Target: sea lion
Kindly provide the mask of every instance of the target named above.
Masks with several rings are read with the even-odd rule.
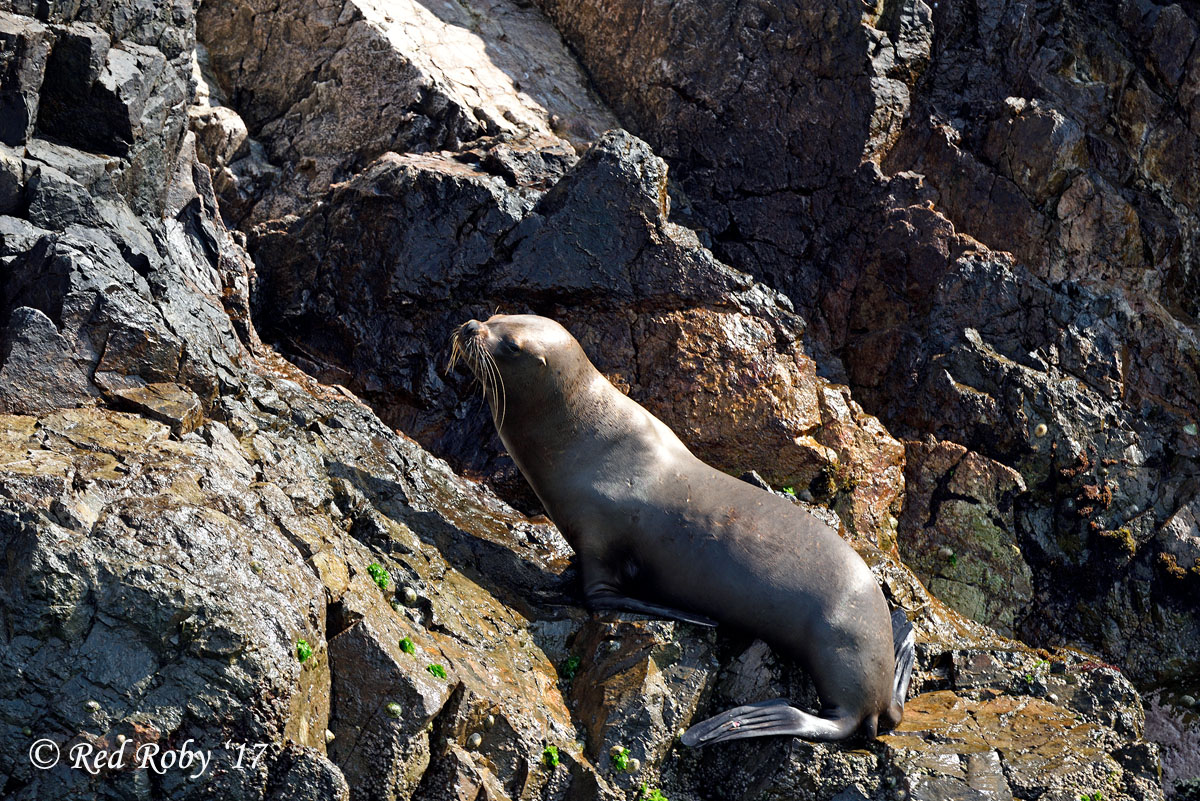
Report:
[[[697,459],[667,426],[617,389],[596,370],[575,338],[556,321],[533,315],[494,315],[485,322],[470,320],[453,333],[451,365],[462,358],[481,382],[501,440],[551,517],[576,552],[586,607],[595,610],[625,610],[704,625],[729,624],[761,638],[780,654],[801,664],[811,675],[823,706],[816,716],[777,699],[739,707],[690,727],[681,740],[690,746],[765,735],[792,735],[811,740],[836,741],[861,733],[871,737],[900,723],[913,662],[913,631],[901,609],[891,616],[881,590],[864,561],[833,529],[787,499],[721,472]]]

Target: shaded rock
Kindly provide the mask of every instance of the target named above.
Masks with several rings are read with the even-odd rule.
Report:
[[[1169,798],[1188,799],[1188,789],[1185,785],[1200,774],[1200,713],[1195,704],[1187,704],[1188,696],[1176,690],[1167,689],[1146,694],[1146,737],[1162,746],[1163,751],[1162,766],[1163,785]]]
[[[1172,477],[1159,477],[1150,465],[1185,424],[1186,416],[1144,414],[1141,405],[1174,393],[1163,381],[1167,369],[1189,376],[1191,338],[1174,339],[1164,318],[1146,308],[1138,315],[1127,298],[1076,284],[1052,286],[1033,278],[1022,268],[972,246],[956,255],[954,239],[947,239],[944,265],[947,270],[932,285],[935,291],[911,303],[912,317],[930,321],[914,329],[896,325],[887,339],[873,345],[891,350],[885,361],[860,362],[853,374],[866,408],[887,408],[881,416],[899,430],[965,442],[983,456],[1018,470],[1028,491],[1013,511],[1022,558],[1033,571],[1037,602],[1022,634],[1041,642],[1090,641],[1142,678],[1172,674],[1182,654],[1152,626],[1131,622],[1149,589],[1157,547],[1154,533],[1176,509],[1175,495],[1192,482],[1194,456]],[[1169,590],[1154,597],[1158,611],[1191,630],[1190,615]],[[1118,636],[1117,631],[1142,631],[1137,646]],[[900,394],[895,384],[915,376],[923,376]],[[1105,635],[1104,617],[1122,621]],[[1065,608],[1093,610],[1081,617]],[[907,218],[903,224],[908,237],[915,233]],[[1074,597],[1053,611],[1054,600]]]
[[[77,405],[99,394],[87,379],[92,360],[80,357],[72,343],[62,336],[52,320],[39,309],[21,306],[13,310],[2,338],[4,349],[0,353],[0,407],[8,412],[23,413]]]
[[[1025,484],[1019,473],[955,444],[930,441],[906,443],[906,506],[900,521],[899,542],[901,556],[936,596],[970,617],[1010,636],[1028,612],[1033,595],[1031,570],[1022,557],[1015,515],[1016,498],[1025,492]]]
[[[27,187],[29,220],[35,225],[49,229],[62,229],[70,225],[80,225],[97,228],[102,222],[88,189],[70,176],[48,165],[34,165]]]
[[[939,9],[934,19],[940,33],[925,91],[914,108],[914,122],[885,163],[887,169],[919,169],[940,193],[940,207],[959,227],[992,246],[1010,248],[1043,274],[1095,279],[1100,265],[1104,280],[1165,300],[1170,294],[1163,281],[1183,267],[1182,240],[1190,238],[1190,213],[1175,205],[1194,190],[1186,179],[1173,173],[1194,158],[1194,135],[1182,123],[1189,113],[1169,93],[1181,80],[1186,59],[1179,56],[1195,40],[1196,22],[1177,6],[1165,13],[1149,3],[1129,3],[1118,13],[1095,15],[1062,3],[1053,21],[1025,11],[1006,14],[990,7],[973,23],[954,10]],[[948,131],[942,111],[951,102],[959,112],[951,146],[960,154],[953,160],[937,155],[939,131]],[[990,188],[992,175],[1015,184],[1028,199]],[[970,87],[957,83],[970,64]],[[997,35],[1015,46],[996,46]],[[1153,87],[1166,80],[1166,93]]]
[[[276,761],[272,771],[275,776],[268,798],[275,801],[350,801],[350,788],[338,769],[325,760],[315,759],[310,750],[290,744]]]
[[[28,170],[24,161],[11,150],[0,144],[0,214],[9,214],[18,210],[25,202],[25,191],[28,180]]]
[[[885,13],[863,3],[710,5],[696,2],[670,8],[636,1],[608,5],[572,0],[546,0],[540,4],[580,55],[604,97],[634,133],[644,138],[671,164],[685,193],[697,206],[701,222],[719,240],[726,238],[747,244],[768,269],[783,264],[750,243],[761,240],[764,250],[800,251],[808,237],[811,195],[854,172],[862,158],[885,147],[896,135],[908,109],[910,90],[929,56],[932,18],[925,2],[903,3]],[[722,249],[719,254],[745,270],[747,262]],[[771,229],[779,224],[788,228],[782,238]]]
[[[278,177],[279,169],[268,163],[263,145],[250,137],[246,124],[237,112],[229,107],[209,64],[207,48],[197,44],[192,73],[197,86],[196,97],[188,108],[189,128],[196,133],[197,158],[211,170],[214,193],[221,198],[221,215],[232,224],[245,218],[253,206]]]
[[[32,134],[38,115],[41,87],[51,44],[51,34],[45,26],[30,17],[0,11],[0,142],[10,145],[22,144]]]
[[[37,130],[69,146],[121,158],[111,166],[113,188],[138,211],[162,211],[167,183],[164,178],[175,162],[187,121],[182,109],[189,93],[188,76],[193,42],[190,20],[173,19],[168,8],[149,9],[135,15],[118,3],[76,21],[77,10],[57,9],[48,16],[54,24],[54,45],[48,57],[40,95]]]
[[[95,24],[74,23],[58,29],[55,45],[47,64],[38,124],[43,132],[81,149],[126,157],[129,153],[151,89],[165,65],[165,59],[156,50],[129,43],[122,49],[112,48],[109,35]]]

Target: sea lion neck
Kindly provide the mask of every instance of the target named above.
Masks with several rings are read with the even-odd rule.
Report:
[[[592,426],[605,415],[612,403],[611,393],[617,390],[585,359],[575,363],[570,371],[555,365],[551,367],[552,374],[546,381],[522,387],[520,396],[509,404],[509,410],[516,413],[506,414],[499,429],[500,434],[507,444],[510,437],[514,439],[513,445],[520,449],[523,441],[535,442],[542,438],[555,436],[557,432],[565,432]]]

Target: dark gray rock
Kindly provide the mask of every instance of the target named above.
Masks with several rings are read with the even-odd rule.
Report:
[[[101,223],[100,215],[87,189],[72,177],[48,165],[33,165],[26,189],[28,200],[28,218],[33,225],[52,230],[63,230],[68,226],[76,224],[89,227],[98,227]]]
[[[0,10],[0,142],[10,145],[18,145],[26,141],[31,135],[38,117],[41,87],[51,44],[52,36],[47,28],[36,20]]]
[[[99,394],[88,380],[92,363],[87,352],[80,354],[78,345],[62,336],[52,320],[42,310],[22,306],[13,309],[2,338],[4,346],[0,354],[0,408],[16,413],[28,413],[46,409],[76,406]]]
[[[25,192],[28,179],[28,168],[25,161],[14,151],[0,144],[0,214],[9,214],[19,211],[25,203]]]
[[[95,24],[80,22],[58,27],[55,31],[55,44],[46,65],[38,122],[40,130],[52,136],[63,137],[67,144],[86,150],[96,149],[116,155],[127,155],[132,136],[127,120],[122,123],[110,97],[103,97],[95,88],[105,70],[107,57],[112,43],[110,35]]]

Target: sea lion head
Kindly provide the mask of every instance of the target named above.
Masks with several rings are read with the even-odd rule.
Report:
[[[497,429],[501,429],[509,413],[552,408],[552,404],[561,404],[581,382],[591,378],[596,372],[578,342],[562,325],[550,319],[535,315],[496,315],[483,322],[472,319],[457,328],[452,336],[450,368],[462,359],[482,384],[485,398],[491,407]]]

